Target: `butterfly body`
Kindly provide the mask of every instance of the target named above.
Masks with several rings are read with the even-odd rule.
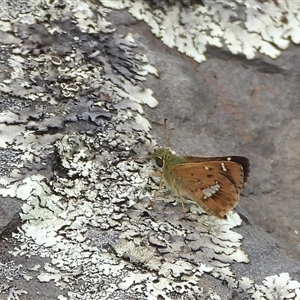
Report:
[[[239,195],[242,189],[245,185],[249,176],[250,168],[250,163],[247,158],[240,156],[215,157],[180,156],[173,154],[168,148],[161,148],[154,151],[152,157],[158,166],[162,168],[162,176],[168,188],[179,196],[182,202],[184,196],[194,201],[203,209],[208,213],[216,216],[220,218],[226,218],[226,214],[237,205],[239,199]]]

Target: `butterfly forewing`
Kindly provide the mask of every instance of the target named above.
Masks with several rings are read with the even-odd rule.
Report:
[[[192,163],[209,162],[215,162],[224,163],[226,168],[227,162],[233,162],[242,167],[242,170],[244,174],[243,177],[243,187],[244,187],[248,180],[250,172],[250,162],[248,158],[241,156],[233,156],[213,157],[202,157],[190,156],[186,156],[187,160]]]

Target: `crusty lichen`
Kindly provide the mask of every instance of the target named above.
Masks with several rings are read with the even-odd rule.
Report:
[[[258,52],[274,58],[278,57],[283,49],[287,48],[291,42],[300,44],[300,21],[298,17],[300,10],[300,4],[296,1],[270,1],[248,0],[239,1],[229,0],[221,0],[215,1],[207,0],[200,3],[187,3],[183,6],[181,1],[174,2],[160,1],[159,5],[153,1],[146,0],[142,1],[122,0],[111,1],[101,0],[102,4],[108,7],[122,9],[127,8],[130,13],[139,20],[143,20],[151,26],[152,32],[170,47],[174,47],[199,62],[206,60],[205,53],[208,46],[222,47],[226,46],[232,54],[243,54],[248,59],[253,59]],[[189,6],[186,4],[194,4]]]
[[[21,296],[28,293],[26,290],[16,287],[15,282],[13,281],[17,281],[20,277],[28,281],[33,278],[24,270],[22,265],[16,265],[14,261],[13,260],[9,260],[7,261],[3,261],[5,262],[0,261],[0,293],[4,293],[8,295],[8,299],[15,300],[19,300]]]
[[[91,2],[79,1],[65,1],[62,7],[56,2],[32,1],[12,6],[8,1],[1,13],[2,30],[6,32],[1,54],[7,57],[5,78],[0,86],[0,91],[13,102],[0,113],[1,147],[14,151],[14,162],[0,180],[2,197],[14,197],[23,202],[21,217],[23,226],[12,237],[21,244],[13,250],[13,255],[46,257],[49,261],[35,271],[40,282],[52,281],[67,293],[69,299],[156,299],[160,297],[167,299],[224,299],[224,295],[215,290],[215,278],[229,282],[230,293],[237,292],[248,296],[257,293],[266,299],[280,285],[280,295],[292,293],[299,296],[299,285],[286,274],[276,275],[265,280],[260,286],[246,278],[236,279],[232,263],[249,263],[249,257],[241,248],[242,236],[232,229],[242,222],[236,213],[229,214],[228,222],[204,214],[194,203],[187,203],[188,213],[183,215],[180,205],[173,206],[174,196],[161,197],[152,210],[147,208],[157,186],[146,178],[153,168],[150,161],[137,159],[146,156],[156,144],[150,133],[150,124],[143,114],[143,103],[153,107],[158,103],[150,90],[144,89],[141,84],[149,73],[157,75],[157,71],[137,49],[131,33],[124,37],[115,36],[113,25],[104,20],[108,10]],[[198,49],[205,49],[207,43],[220,45],[220,25],[212,21],[212,4],[205,7],[195,6],[197,10],[180,11],[176,5],[165,9],[168,13],[163,19],[158,8],[154,13],[143,2],[111,1],[105,5],[126,4],[134,14],[140,4],[140,15],[166,39],[171,34],[170,43],[177,37],[176,45],[199,60],[204,59]],[[29,291],[11,285],[9,271],[30,281],[25,271],[21,273],[13,264],[1,267],[1,292],[17,299]],[[193,23],[188,23],[188,18],[205,26],[214,33],[211,38],[199,34],[194,37],[181,34]],[[174,27],[170,22],[180,17],[185,25]],[[219,13],[229,12],[225,7]],[[222,35],[224,39],[233,32]],[[61,294],[57,299],[67,299]],[[215,10],[221,5],[218,1]],[[158,20],[165,22],[157,25]]]
[[[146,191],[141,195],[141,183],[146,184],[143,178],[151,169],[151,164],[140,165],[135,162],[119,161],[121,155],[126,158],[132,151],[136,152],[134,146],[149,148],[151,139],[142,131],[123,134],[111,130],[94,136],[79,135],[65,136],[56,142],[59,160],[67,175],[61,178],[56,172],[53,179],[48,184],[35,177],[26,182],[26,187],[31,182],[29,190],[32,195],[23,208],[22,240],[28,245],[15,253],[49,254],[53,267],[44,266],[45,271],[37,277],[42,281],[53,280],[59,284],[76,276],[78,281],[69,296],[80,298],[93,292],[92,287],[96,280],[104,292],[98,291],[98,296],[103,298],[109,287],[113,290],[108,296],[112,297],[117,290],[122,290],[126,296],[154,299],[160,295],[167,299],[181,286],[183,293],[196,297],[203,295],[201,287],[195,288],[196,278],[204,273],[209,273],[218,278],[234,277],[229,263],[234,261],[247,262],[248,258],[240,248],[241,236],[230,229],[235,225],[225,221],[220,221],[205,215],[197,216],[195,207],[192,206],[193,213],[186,216],[186,220],[182,221],[181,210],[175,214],[173,210],[162,212],[154,208],[146,218],[142,216],[146,210],[147,204],[138,203],[131,208],[127,205],[152,194]],[[176,278],[181,278],[181,283],[173,283]],[[142,273],[146,270],[152,271],[152,275]],[[33,244],[42,246],[35,248]],[[121,145],[122,151],[118,150]]]
[[[249,297],[253,299],[299,299],[300,295],[300,283],[291,279],[288,273],[280,273],[282,274],[269,276],[265,278],[261,285],[255,284],[253,280],[245,277],[241,278],[237,283],[237,290],[241,293],[240,296],[244,298]]]

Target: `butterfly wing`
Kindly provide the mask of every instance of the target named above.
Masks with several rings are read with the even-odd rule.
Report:
[[[211,157],[202,157],[190,156],[186,156],[187,160],[192,163],[209,162],[216,161],[225,163],[230,162],[234,162],[240,165],[243,169],[244,174],[243,179],[244,177],[244,182],[243,187],[245,186],[248,180],[250,172],[250,162],[248,158],[241,156],[231,156]],[[235,179],[237,179],[240,177],[238,176],[239,177]]]
[[[224,218],[227,213],[236,206],[239,200],[239,194],[245,183],[245,173],[242,165],[236,162],[225,160],[224,160],[205,161],[180,164],[173,166],[171,171],[175,176],[174,186],[176,186],[177,192],[180,195],[186,196],[194,201],[207,212],[220,218]]]

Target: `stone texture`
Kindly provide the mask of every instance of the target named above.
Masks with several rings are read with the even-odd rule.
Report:
[[[34,17],[44,24],[27,25],[10,21],[16,36],[6,33],[5,40],[7,44],[25,39],[23,55],[18,55],[19,48],[12,50],[6,46],[1,54],[3,65],[1,92],[1,147],[8,147],[1,154],[1,209],[0,230],[5,237],[1,242],[0,299],[39,299],[42,294],[44,299],[105,299],[106,288],[111,287],[109,298],[122,299],[147,297],[184,298],[178,291],[183,291],[192,299],[202,296],[206,299],[244,299],[255,292],[266,299],[272,299],[272,291],[281,297],[279,286],[287,293],[299,288],[299,186],[297,182],[299,115],[297,88],[299,47],[289,47],[276,62],[261,55],[250,61],[240,56],[233,56],[224,50],[208,48],[206,63],[199,64],[169,48],[152,35],[147,25],[134,19],[125,11],[115,11],[109,15],[89,2],[86,8],[80,1],[77,8],[67,3],[52,6],[47,19],[39,12]],[[150,210],[145,209],[154,190],[151,182],[143,187],[139,176],[147,173],[151,167],[145,162],[131,165],[115,159],[129,158],[134,154],[143,155],[154,146],[147,121],[142,116],[144,108],[151,123],[154,137],[163,145],[164,130],[161,124],[164,118],[168,119],[170,146],[179,153],[204,156],[234,154],[249,156],[252,162],[251,176],[237,209],[244,221],[240,227],[216,223],[189,205],[191,212],[184,216],[179,205],[174,206],[166,195]],[[145,69],[157,75],[139,52],[145,52],[150,63],[159,70],[159,78],[149,75]],[[146,88],[150,88],[160,103],[154,110],[142,105],[143,102],[155,107],[154,99]],[[25,15],[42,11],[37,2]],[[64,19],[66,15],[77,16],[72,21]],[[23,69],[23,59],[30,63]],[[233,213],[233,224],[238,224]],[[298,299],[294,293],[290,298]]]

